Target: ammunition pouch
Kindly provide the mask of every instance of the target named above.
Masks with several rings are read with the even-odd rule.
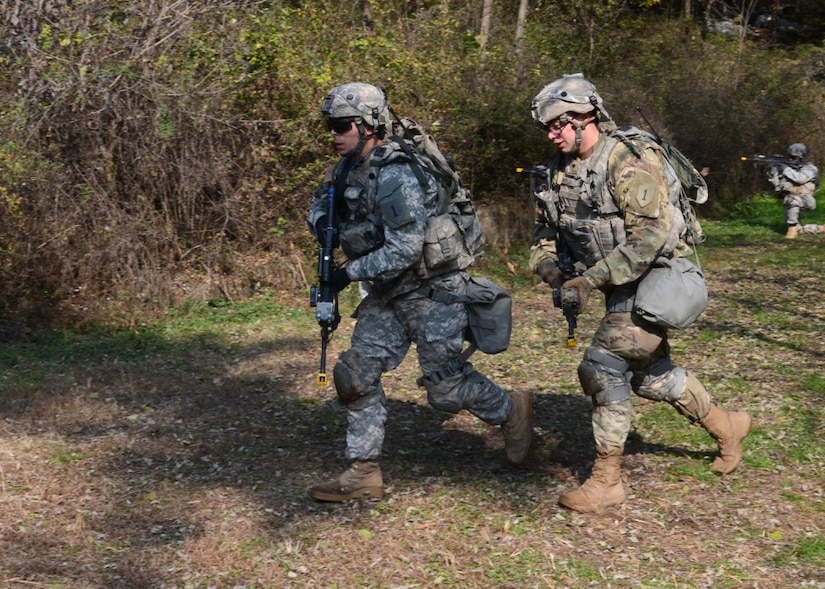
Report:
[[[421,260],[416,270],[419,277],[425,279],[439,275],[449,271],[464,270],[472,264],[480,251],[483,241],[481,225],[470,200],[458,198],[450,202],[447,212],[429,219],[424,230],[424,245]]]

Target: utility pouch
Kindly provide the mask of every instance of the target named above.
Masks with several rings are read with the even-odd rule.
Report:
[[[423,254],[417,272],[420,277],[426,279],[452,270],[465,270],[473,263],[482,246],[482,234],[480,224],[470,199],[452,201],[446,213],[429,219],[425,228]]]
[[[689,259],[683,257],[671,259],[659,257],[642,277],[637,289],[633,310],[638,316],[651,323],[662,327],[680,329],[691,325],[701,314],[707,306],[708,294],[703,274]]]
[[[485,277],[471,277],[467,286],[466,296],[467,298],[469,341],[475,344],[480,351],[489,354],[496,354],[502,352],[508,348],[512,330],[512,299],[510,293]]]

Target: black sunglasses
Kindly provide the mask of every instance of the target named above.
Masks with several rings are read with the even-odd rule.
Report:
[[[349,132],[352,127],[354,121],[351,119],[327,119],[326,123],[328,130],[338,135],[341,135],[345,133]]]

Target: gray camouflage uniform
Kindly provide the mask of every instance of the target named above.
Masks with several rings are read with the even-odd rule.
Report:
[[[606,312],[578,368],[578,374],[584,392],[591,397],[594,405],[592,423],[597,451],[601,453],[621,453],[631,427],[631,391],[647,399],[668,402],[692,422],[699,422],[710,412],[711,400],[705,389],[681,367],[671,361],[667,330],[647,322],[631,311],[638,280],[658,256],[678,257],[690,251],[690,246],[674,232],[673,211],[660,153],[648,144],[638,157],[623,143],[603,133],[590,156],[583,160],[577,155],[558,156],[549,165],[547,190],[537,194],[538,210],[535,241],[529,264],[536,273],[547,260],[558,266],[557,243],[565,247],[589,280],[606,295]]]
[[[818,176],[818,169],[812,162],[803,162],[798,166],[772,166],[769,172],[769,181],[774,187],[777,196],[783,199],[786,223],[789,226],[795,226],[799,233],[823,233],[823,226],[818,224],[800,224],[800,212],[803,210],[814,211],[817,205],[814,193]]]
[[[351,348],[341,354],[334,370],[337,393],[347,409],[348,422],[346,456],[350,460],[376,460],[382,452],[387,414],[387,401],[380,376],[399,365],[414,342],[423,376],[419,382],[426,389],[428,402],[436,409],[454,414],[465,409],[489,424],[502,424],[511,412],[514,403],[506,392],[474,369],[468,361],[460,365],[454,362],[462,350],[468,318],[464,303],[439,303],[427,296],[431,286],[458,295],[464,295],[468,277],[464,271],[453,271],[425,280],[420,279],[415,270],[422,256],[426,220],[435,214],[437,197],[435,180],[428,175],[430,190],[423,190],[404,154],[387,141],[354,161],[344,157],[336,166],[335,183],[346,188],[336,190],[336,200],[344,202],[335,215],[341,247],[349,259],[345,272],[354,281],[370,281],[369,293],[356,308],[357,321],[351,340]],[[316,192],[307,220],[311,229],[326,212],[325,196],[326,186],[321,185]]]

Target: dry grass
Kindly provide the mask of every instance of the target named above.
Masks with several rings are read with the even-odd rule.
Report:
[[[0,588],[95,588],[317,587],[426,588],[548,587],[741,588],[825,587],[822,425],[825,363],[825,279],[815,266],[791,267],[780,260],[792,246],[776,242],[763,250],[780,261],[751,267],[745,252],[713,253],[706,265],[715,299],[700,323],[674,338],[676,358],[698,373],[726,407],[751,410],[758,424],[748,442],[745,468],[721,480],[708,472],[715,447],[703,431],[689,427],[667,406],[640,402],[624,463],[629,501],[601,515],[580,515],[558,508],[556,498],[586,476],[593,454],[587,400],[579,393],[574,370],[582,350],[564,349],[564,322],[549,312],[547,291],[517,288],[513,346],[499,357],[474,356],[478,367],[509,387],[535,393],[536,448],[526,468],[506,466],[500,432],[465,414],[451,418],[431,410],[414,384],[416,369],[413,357],[386,378],[390,415],[383,467],[389,494],[382,502],[327,505],[309,499],[307,487],[343,467],[344,416],[329,403],[333,392],[317,388],[317,331],[303,301],[286,295],[257,305],[211,309],[215,319],[183,336],[179,331],[91,348],[42,343],[18,344],[4,352],[0,422]],[[331,357],[345,348],[352,325],[345,319],[331,344]],[[597,317],[592,307],[581,319],[580,341],[587,341]]]

